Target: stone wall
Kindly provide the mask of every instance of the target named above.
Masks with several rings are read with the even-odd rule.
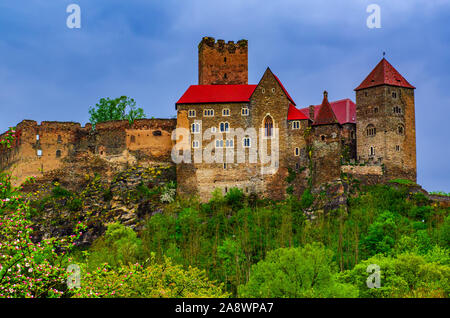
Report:
[[[389,178],[404,178],[416,182],[416,152],[415,129],[414,89],[383,85],[360,90],[356,92],[357,114],[357,159],[366,161],[372,159],[377,161],[381,160],[385,165],[386,176]],[[377,130],[375,134],[368,134],[368,130],[369,125]],[[372,146],[375,154],[371,155],[370,149]]]
[[[36,121],[25,120],[18,124],[16,128],[17,139],[13,148],[0,152],[0,170],[10,172],[16,185],[21,184],[26,178],[31,176],[42,177],[52,171],[66,168],[79,158],[88,155],[98,156],[102,160],[121,165],[134,164],[138,162],[169,162],[173,143],[170,137],[176,123],[176,119],[144,119],[135,121],[133,125],[129,125],[128,121],[116,121],[97,124],[95,132],[89,123],[83,128],[79,123],[67,122],[43,122],[39,125]]]
[[[230,41],[226,44],[224,40],[219,40],[216,42],[214,38],[208,37],[204,37],[199,45],[199,85],[222,84],[248,84],[248,44],[247,40],[241,40],[236,43]]]

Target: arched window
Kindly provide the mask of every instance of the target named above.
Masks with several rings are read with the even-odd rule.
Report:
[[[404,126],[402,125],[398,125],[397,129],[397,133],[400,135],[403,135],[404,133]]]
[[[370,124],[369,124],[366,129],[367,136],[375,136],[376,134],[376,129],[374,125]]]
[[[369,156],[375,156],[375,149],[372,145],[369,150]]]
[[[220,125],[220,132],[229,132],[229,123],[227,122],[221,122]]]
[[[265,136],[268,137],[272,137],[273,133],[273,121],[271,117],[267,115],[264,121],[264,126]]]

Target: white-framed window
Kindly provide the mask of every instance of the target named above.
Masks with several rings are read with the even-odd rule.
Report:
[[[218,130],[217,129],[214,125],[212,128],[211,126],[211,132],[214,133]]]
[[[216,148],[223,148],[223,140],[219,139],[216,139],[215,144]]]
[[[243,140],[243,144],[244,148],[248,148],[251,147],[251,138],[249,137],[244,137]]]
[[[372,145],[369,150],[369,156],[375,156],[375,149]]]
[[[275,93],[275,88],[273,88],[271,89],[272,93]]]
[[[38,134],[36,134],[36,139],[37,141],[40,140],[40,135]]]
[[[205,109],[203,113],[204,116],[207,117],[213,117],[214,115],[214,109]]]
[[[226,146],[226,148],[234,148],[234,140],[232,139],[227,139],[225,144]]]
[[[230,109],[228,108],[224,108],[222,111],[222,116],[230,116]]]
[[[193,123],[191,126],[191,132],[194,133],[200,133],[200,124],[198,123]]]
[[[220,132],[229,132],[229,123],[227,122],[221,122],[219,128],[220,128]]]
[[[42,156],[42,151],[43,150],[39,149],[37,151],[37,156],[40,157]]]
[[[300,127],[300,121],[293,121],[292,124],[292,129],[299,129]]]
[[[295,156],[299,156],[300,154],[300,150],[297,146],[294,150],[294,154]]]
[[[199,141],[198,140],[194,140],[192,143],[192,148],[199,148]]]
[[[188,113],[188,117],[196,117],[196,110],[189,110]]]
[[[248,116],[249,114],[249,108],[247,107],[243,107],[241,110],[241,115],[244,116]]]
[[[261,91],[263,95],[265,92],[265,88],[262,88]]]

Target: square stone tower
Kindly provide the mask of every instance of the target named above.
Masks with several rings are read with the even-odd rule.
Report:
[[[414,88],[384,57],[362,83],[356,88],[357,150],[357,159],[367,162],[376,161],[384,163],[385,174],[388,179],[403,178],[416,182],[416,149]]]
[[[204,37],[199,44],[198,49],[199,59],[198,63],[199,71],[199,85],[233,84],[248,84],[248,40],[241,40],[236,43],[229,41],[226,44],[224,40],[218,40],[217,43],[213,37]]]

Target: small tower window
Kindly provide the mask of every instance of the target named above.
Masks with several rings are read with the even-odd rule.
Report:
[[[224,79],[227,79],[227,73],[224,74]]]
[[[192,147],[195,148],[199,148],[199,141],[195,140],[192,142]]]
[[[369,151],[369,155],[371,156],[375,156],[375,148],[372,146],[371,146]]]
[[[56,152],[56,156],[57,158],[61,157],[61,150],[57,150]]]
[[[250,137],[245,137],[243,140],[243,145],[246,149],[247,148],[251,146],[251,141]]]
[[[294,151],[294,155],[297,156],[301,155],[300,154],[300,151],[298,147],[296,147]]]
[[[40,135],[38,134],[36,134],[36,140],[39,141],[40,139]]]
[[[224,63],[228,62],[227,61],[227,58],[225,56],[224,58]]]
[[[376,106],[374,109],[374,113],[378,113],[378,108]]]
[[[37,155],[38,157],[42,157],[42,150],[40,149],[37,150]]]
[[[395,151],[400,151],[400,146],[398,145],[396,145],[395,149],[397,150]]]
[[[403,125],[399,125],[397,128],[397,131],[399,135],[403,135],[404,133],[404,129]]]
[[[325,141],[325,137],[326,139],[325,135],[321,135],[320,137],[322,141]]]
[[[61,135],[58,135],[57,139],[57,143],[62,143],[62,139]]]
[[[396,92],[392,92],[392,96],[393,98],[397,98],[397,93]]]
[[[396,107],[393,107],[393,112],[396,114],[401,114],[402,112],[402,108],[398,106],[394,106]]]
[[[367,136],[375,136],[376,134],[376,127],[373,125],[371,124],[367,126],[366,130]]]

